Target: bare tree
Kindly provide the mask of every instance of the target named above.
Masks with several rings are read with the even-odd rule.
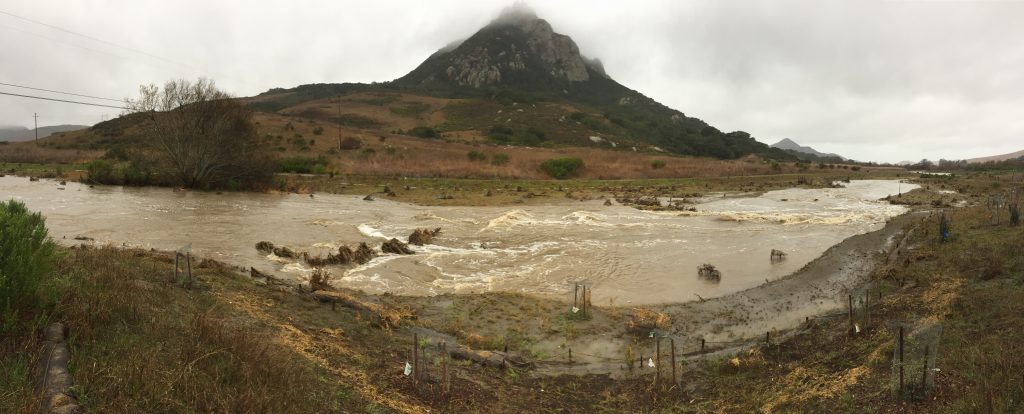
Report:
[[[201,78],[194,82],[187,80],[174,80],[166,82],[162,88],[152,84],[141,86],[138,99],[126,99],[128,113],[145,115],[141,130],[155,157],[154,164],[179,180],[181,185],[193,188],[203,188],[225,185],[232,181],[239,182],[267,176],[270,170],[266,148],[259,138],[252,120],[252,114],[246,107],[216,87],[213,81]]]

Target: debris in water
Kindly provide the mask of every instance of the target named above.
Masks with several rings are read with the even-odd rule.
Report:
[[[441,228],[437,228],[433,230],[421,229],[417,229],[409,236],[408,240],[409,244],[420,246],[426,244],[430,244],[435,236],[436,236],[441,232]]]
[[[381,251],[385,253],[390,253],[406,255],[415,254],[406,244],[395,238],[393,238],[381,244]]]
[[[721,275],[720,271],[716,269],[714,265],[708,264],[703,264],[698,267],[698,274],[700,278],[706,279],[712,281],[717,282],[721,280]]]
[[[787,255],[786,253],[780,250],[774,249],[772,249],[770,255],[770,261],[774,263],[775,262],[784,261]]]

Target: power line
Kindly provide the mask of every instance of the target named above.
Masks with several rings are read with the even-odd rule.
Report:
[[[137,49],[115,43],[66,29],[60,27],[24,17],[8,12],[0,10],[0,14],[6,15],[18,19],[35,24],[77,36],[107,45],[125,50],[176,65],[194,70],[198,70],[197,68]]]
[[[43,97],[27,95],[16,94],[4,92],[0,92],[0,95],[7,95],[11,96],[27,98],[45,100],[68,103],[92,106],[112,108],[119,109],[127,109],[129,108],[118,106],[108,105],[93,103],[74,101]]]
[[[118,102],[122,102],[124,99],[114,99],[74,93],[45,89],[25,86],[5,83],[0,83],[0,85],[20,88],[41,91],[62,94],[81,97],[111,101]]]

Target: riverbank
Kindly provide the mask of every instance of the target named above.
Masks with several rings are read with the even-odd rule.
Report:
[[[935,235],[939,216],[929,217],[905,238],[895,237],[914,216],[901,216],[877,234],[865,234],[834,248],[796,275],[731,297],[651,309],[669,314],[676,339],[704,328],[699,318],[687,324],[689,313],[708,311],[710,318],[745,322],[724,312],[729,301],[771,311],[764,303],[741,297],[768,297],[754,291],[797,288],[810,300],[817,290],[808,283],[835,268],[844,284],[842,267],[853,267],[846,275],[860,274],[858,252],[885,262],[868,273],[881,298],[869,312],[874,323],[852,336],[846,318],[821,318],[788,334],[771,332],[770,344],[678,359],[680,386],[667,386],[666,353],[659,360],[661,386],[654,387],[654,369],[634,366],[635,357],[652,358],[655,342],[644,334],[624,334],[631,309],[595,303],[590,318],[574,317],[566,303],[522,295],[497,293],[417,298],[382,295],[365,299],[393,306],[411,306],[416,316],[412,325],[449,333],[461,343],[480,349],[508,350],[530,357],[536,368],[511,366],[500,369],[450,361],[451,393],[444,393],[437,378],[443,363],[428,340],[425,369],[434,379],[415,385],[401,371],[411,352],[413,332],[406,324],[386,331],[367,315],[313,301],[300,294],[254,283],[249,276],[211,261],[196,263],[197,288],[186,289],[168,278],[172,258],[166,253],[108,248],[68,248],[60,266],[62,304],[47,317],[66,321],[71,329],[75,380],[81,403],[92,411],[121,412],[195,410],[302,410],[336,412],[505,412],[583,410],[594,412],[789,412],[793,411],[946,412],[992,408],[993,413],[1017,409],[1024,386],[1013,374],[1024,368],[1020,355],[1024,293],[1024,264],[1015,252],[1024,246],[1022,228],[991,222],[982,205],[947,210],[952,224],[952,242],[940,243]],[[890,392],[892,337],[883,324],[895,319],[944,323],[936,386],[926,399],[894,399]],[[4,341],[4,356],[2,369],[10,378],[0,390],[0,406],[15,412],[32,406],[31,377],[23,368],[33,363],[32,346]],[[590,374],[584,359],[603,338],[624,337],[626,348],[615,352],[624,375]],[[990,178],[966,183],[972,199],[982,199],[993,192]],[[543,351],[557,342],[570,343],[576,355]],[[894,256],[874,254],[890,240],[901,247]],[[760,330],[771,315],[756,313],[752,321]],[[975,266],[997,262],[991,271],[977,272]],[[31,315],[26,315],[26,338],[31,336]],[[552,366],[572,373],[552,376]],[[548,338],[549,346],[535,338],[538,332]],[[989,329],[999,329],[1002,335],[983,335]],[[757,343],[760,331],[744,339]],[[155,369],[168,375],[149,375]]]
[[[888,179],[917,177],[898,168],[859,167],[856,171],[849,169],[828,169],[810,168],[804,171],[764,175],[710,176],[634,179],[585,179],[551,180],[495,178],[484,179],[445,177],[427,177],[315,174],[276,174],[271,186],[265,192],[307,194],[321,193],[366,196],[425,206],[498,206],[537,205],[568,200],[592,200],[603,199],[644,207],[639,201],[655,197],[684,199],[698,197],[711,193],[741,193],[754,194],[785,188],[822,188],[841,180]],[[31,163],[0,163],[0,174],[4,174],[84,183],[86,177],[85,164]]]

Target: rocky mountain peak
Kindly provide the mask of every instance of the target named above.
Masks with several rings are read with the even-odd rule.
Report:
[[[584,82],[591,78],[591,71],[606,78],[599,62],[592,66],[580,53],[578,46],[569,36],[557,33],[547,21],[540,18],[524,2],[518,2],[504,9],[496,19],[465,41],[442,48],[419,67],[401,80],[418,84],[439,83],[477,88],[494,85],[532,87],[569,82]]]

